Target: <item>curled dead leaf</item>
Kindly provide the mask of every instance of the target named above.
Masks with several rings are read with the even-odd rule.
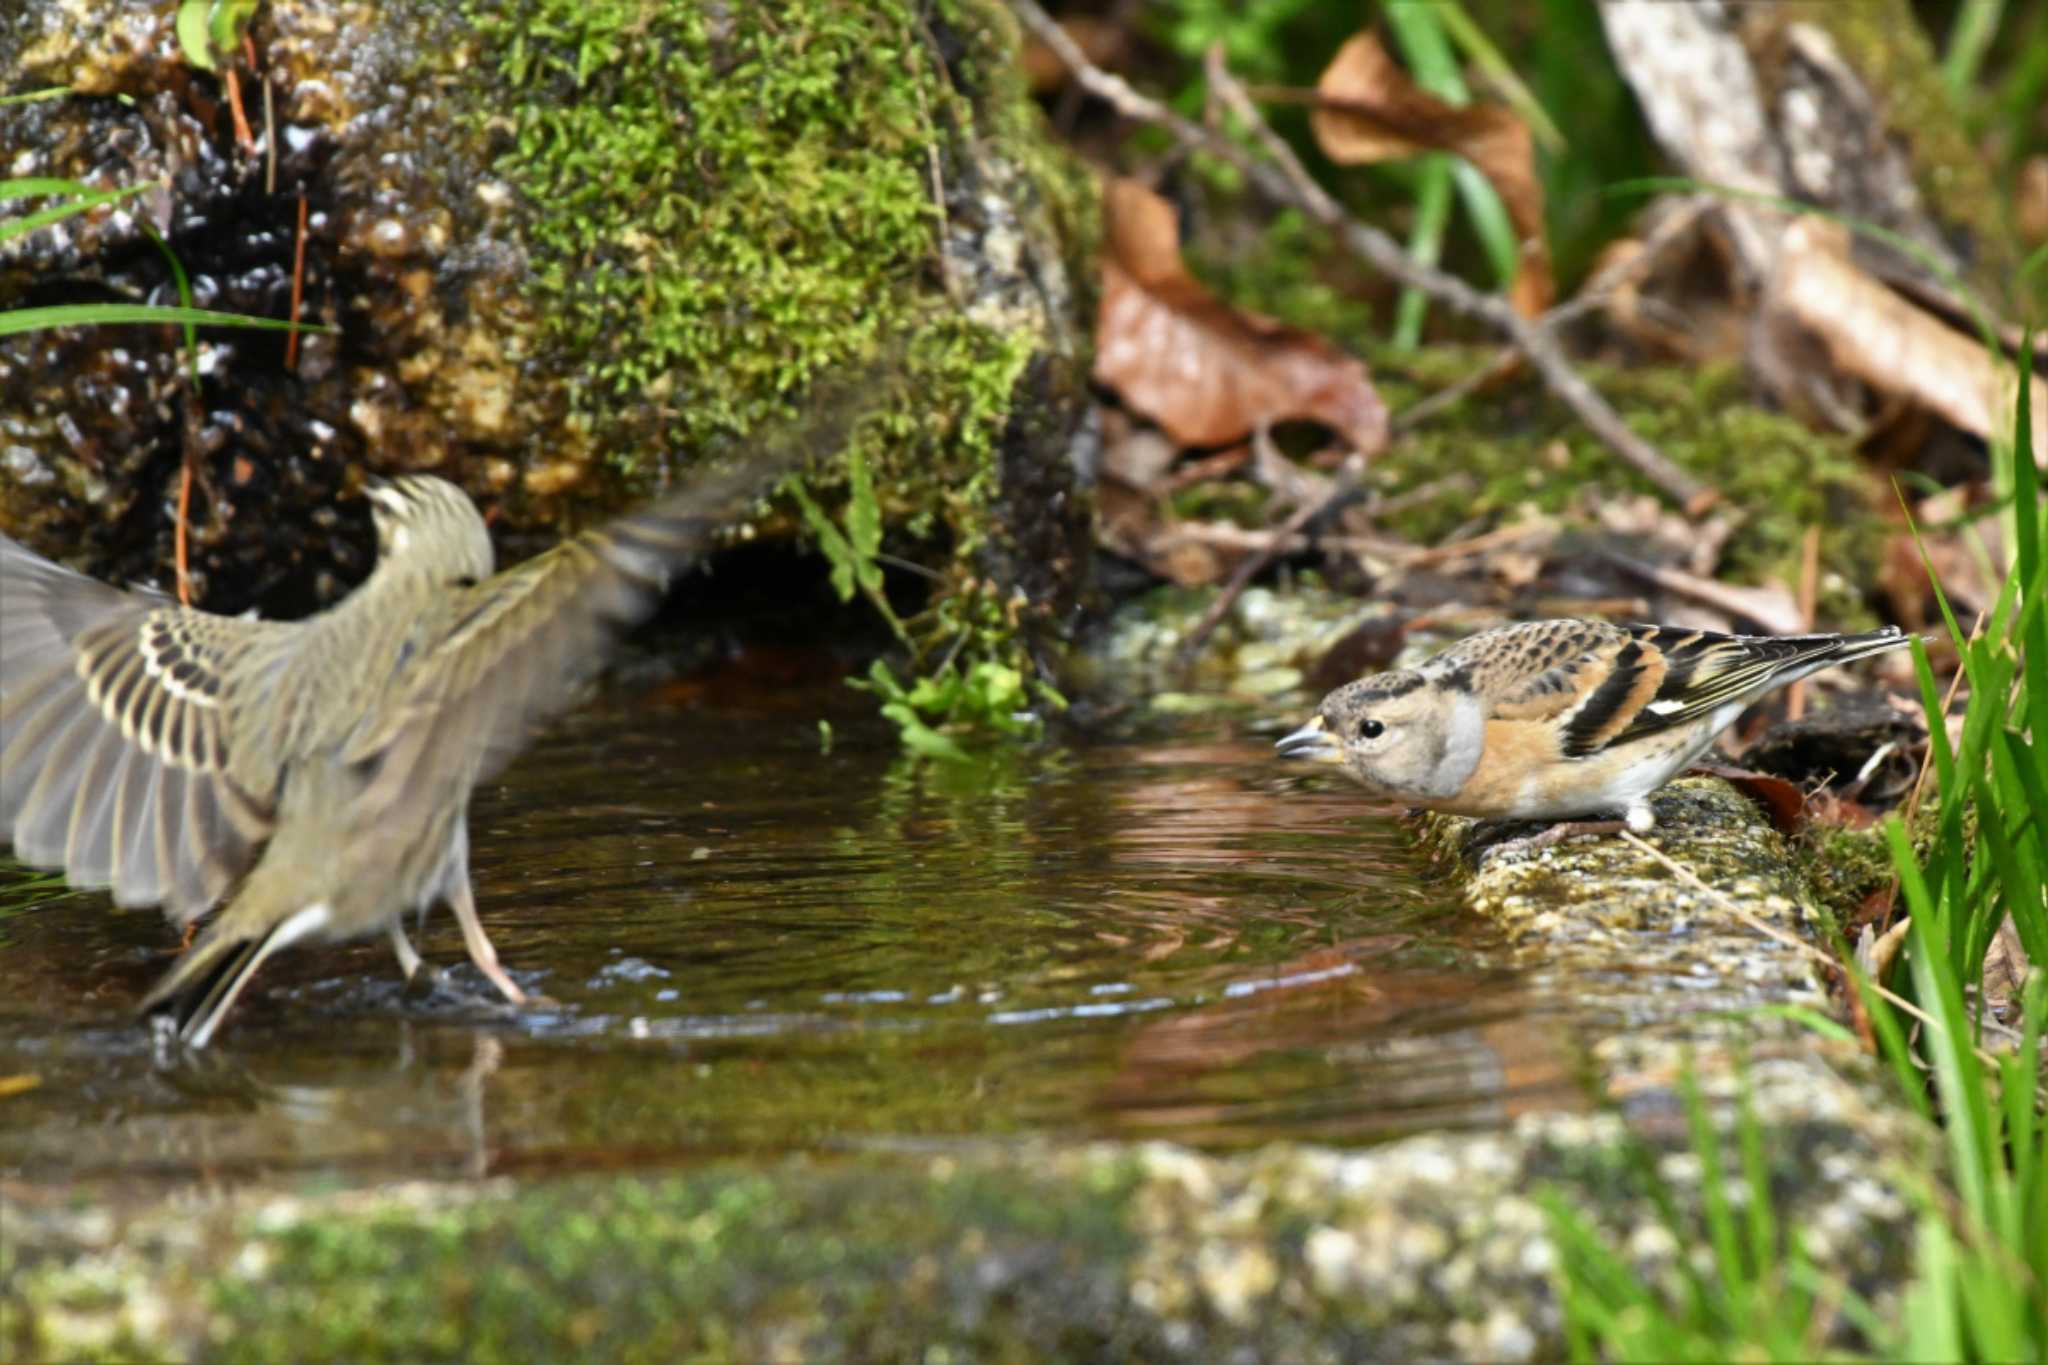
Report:
[[[1808,820],[1807,797],[1799,786],[1781,777],[1751,769],[1715,764],[1695,764],[1693,770],[1724,779],[1761,806],[1779,831],[1786,834],[1796,833]]]
[[[1876,933],[1873,926],[1865,924],[1854,951],[1857,966],[1874,982],[1882,986],[1887,982],[1892,968],[1899,959],[1910,925],[1909,918],[1902,918],[1881,935]]]
[[[1529,318],[1544,312],[1554,297],[1554,283],[1544,230],[1542,190],[1535,169],[1533,140],[1526,124],[1510,110],[1489,104],[1453,105],[1416,86],[1371,33],[1359,33],[1345,43],[1317,82],[1318,104],[1310,117],[1313,131],[1323,152],[1338,164],[1363,164],[1409,157],[1428,150],[1451,152],[1474,165],[1498,191],[1520,239],[1520,263],[1510,297],[1518,312]]]
[[[2023,997],[2032,964],[2009,911],[1995,932],[1983,959],[1980,995],[1986,1006],[1997,1018],[2012,1024]]]
[[[1312,333],[1224,304],[1191,276],[1181,258],[1177,219],[1170,203],[1133,180],[1113,179],[1105,195],[1108,241],[1103,260],[1103,293],[1098,317],[1095,377],[1183,445],[1212,446],[1242,440],[1260,426],[1300,417],[1324,422],[1366,456],[1379,452],[1387,441],[1387,412],[1362,362]]]
[[[2016,382],[2011,367],[1990,355],[1978,340],[1946,325],[1865,273],[1850,257],[1849,230],[1837,223],[1807,215],[1787,227],[1765,298],[1765,313],[1778,323],[1789,323],[1818,340],[1835,369],[1881,392],[1899,396],[1932,411],[1961,430],[1988,440],[2010,431]],[[2048,464],[2048,383],[2031,376],[2034,447],[2039,461]]]

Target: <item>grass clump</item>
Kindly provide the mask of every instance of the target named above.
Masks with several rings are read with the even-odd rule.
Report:
[[[1800,1325],[1825,1304],[1850,1315],[1873,1353],[1897,1360],[2048,1360],[2048,1122],[2042,1115],[2042,1038],[2048,1022],[2048,793],[2048,678],[2048,515],[2031,446],[2027,390],[2021,385],[2012,442],[1994,451],[2014,555],[2001,593],[1982,628],[1967,635],[1941,596],[1942,611],[1969,687],[1959,742],[1949,741],[1942,699],[1920,641],[1912,647],[1930,727],[1936,806],[1919,817],[1934,833],[1916,842],[1906,815],[1888,815],[1882,832],[1909,921],[1903,991],[1911,1016],[1852,968],[1871,1026],[1906,1104],[1940,1127],[1948,1168],[1914,1193],[1921,1203],[1913,1276],[1894,1323],[1879,1323],[1844,1286],[1823,1284],[1798,1247],[1797,1231],[1777,1218],[1751,1164],[1763,1138],[1745,1112],[1737,1126],[1751,1197],[1739,1217],[1718,1176],[1719,1143],[1687,1082],[1694,1148],[1710,1173],[1702,1194],[1714,1254],[1711,1270],[1686,1269],[1676,1296],[1653,1290],[1569,1208],[1553,1200],[1549,1210],[1561,1254],[1561,1290],[1575,1356],[1635,1359],[1810,1358],[1822,1347]],[[2018,999],[1996,1000],[1983,984],[1986,953],[2007,918],[2035,966]]]

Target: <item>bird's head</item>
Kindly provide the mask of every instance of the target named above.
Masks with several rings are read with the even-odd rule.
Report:
[[[1324,698],[1314,718],[1276,743],[1279,757],[1335,764],[1376,795],[1421,804],[1453,795],[1471,773],[1483,742],[1484,721],[1465,678],[1439,679],[1409,669],[1380,674],[1339,687]]]
[[[441,584],[469,586],[491,576],[495,559],[485,522],[467,495],[455,485],[432,475],[410,474],[392,478],[373,478],[366,489],[378,538],[380,571],[418,572]]]

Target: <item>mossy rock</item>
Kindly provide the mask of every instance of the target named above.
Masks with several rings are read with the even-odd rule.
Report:
[[[1685,1247],[1705,1245],[1698,1164],[1670,1130],[1635,1139],[1618,1114],[1529,1116],[1511,1132],[1425,1135],[1361,1153],[1278,1142],[1242,1156],[1213,1156],[1166,1144],[1039,1147],[714,1164],[676,1173],[272,1192],[129,1204],[110,1191],[75,1190],[66,1201],[0,1194],[11,1235],[0,1247],[0,1349],[13,1359],[660,1360],[1102,1360],[1560,1358],[1564,1350],[1544,1196],[1570,1203],[1651,1283],[1672,1284]],[[1916,1132],[1843,1090],[1837,1109],[1812,1115],[1813,1069],[1785,1061],[1759,1064],[1745,1088],[1770,1140],[1768,1169],[1780,1218],[1799,1228],[1819,1271],[1887,1310],[1908,1270]],[[1638,1172],[1662,1168],[1679,1222],[1668,1230]],[[1860,1316],[1834,1323],[1829,1345],[1869,1347]],[[1733,1095],[1728,1077],[1703,1079],[1718,1113]],[[1723,1162],[1736,1162],[1733,1131],[1722,1131]]]
[[[169,3],[141,15],[114,0],[70,0],[0,19],[0,63],[15,90],[68,85],[71,96],[0,108],[0,143],[29,150],[12,172],[154,188],[115,211],[28,236],[0,258],[0,305],[177,296],[151,228],[179,255],[201,305],[283,318],[290,312],[300,202],[306,206],[302,316],[337,333],[303,338],[291,365],[278,334],[208,331],[197,398],[188,391],[172,329],[99,328],[25,334],[0,343],[0,516],[8,530],[110,579],[167,579],[179,476],[188,449],[199,458],[191,506],[196,582],[206,606],[291,613],[333,600],[367,569],[367,519],[352,495],[366,471],[435,469],[480,497],[512,549],[524,551],[723,458],[801,407],[813,381],[889,355],[903,384],[856,428],[893,527],[1056,620],[1070,612],[1083,574],[1087,525],[1066,454],[1085,399],[1087,297],[1076,287],[1094,230],[1093,185],[1051,146],[1014,68],[1015,24],[996,0],[951,0],[930,10],[902,2],[647,6],[635,3],[280,0],[262,7],[250,32],[278,135],[274,175],[263,150],[240,147],[223,85],[179,56]],[[261,139],[265,104],[245,64],[240,99]]]

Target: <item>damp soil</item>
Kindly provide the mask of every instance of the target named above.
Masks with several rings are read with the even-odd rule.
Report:
[[[1160,1138],[1225,1151],[1285,1138],[1358,1146],[1426,1130],[1498,1127],[1523,1111],[1575,1107],[1573,988],[1524,977],[1395,821],[1344,791],[1290,774],[1242,717],[1151,722],[1141,733],[1010,746],[960,766],[911,761],[865,699],[831,686],[733,696],[675,685],[615,690],[559,725],[473,803],[472,872],[484,921],[514,978],[546,1003],[506,1009],[467,963],[453,919],[438,910],[414,940],[446,977],[405,987],[383,941],[298,949],[273,958],[206,1053],[178,1053],[131,1020],[132,1006],[179,945],[155,912],[119,912],[100,894],[69,894],[0,920],[0,1178],[134,1191],[328,1177],[341,1183],[658,1168],[815,1152],[963,1147],[1028,1138]]]

